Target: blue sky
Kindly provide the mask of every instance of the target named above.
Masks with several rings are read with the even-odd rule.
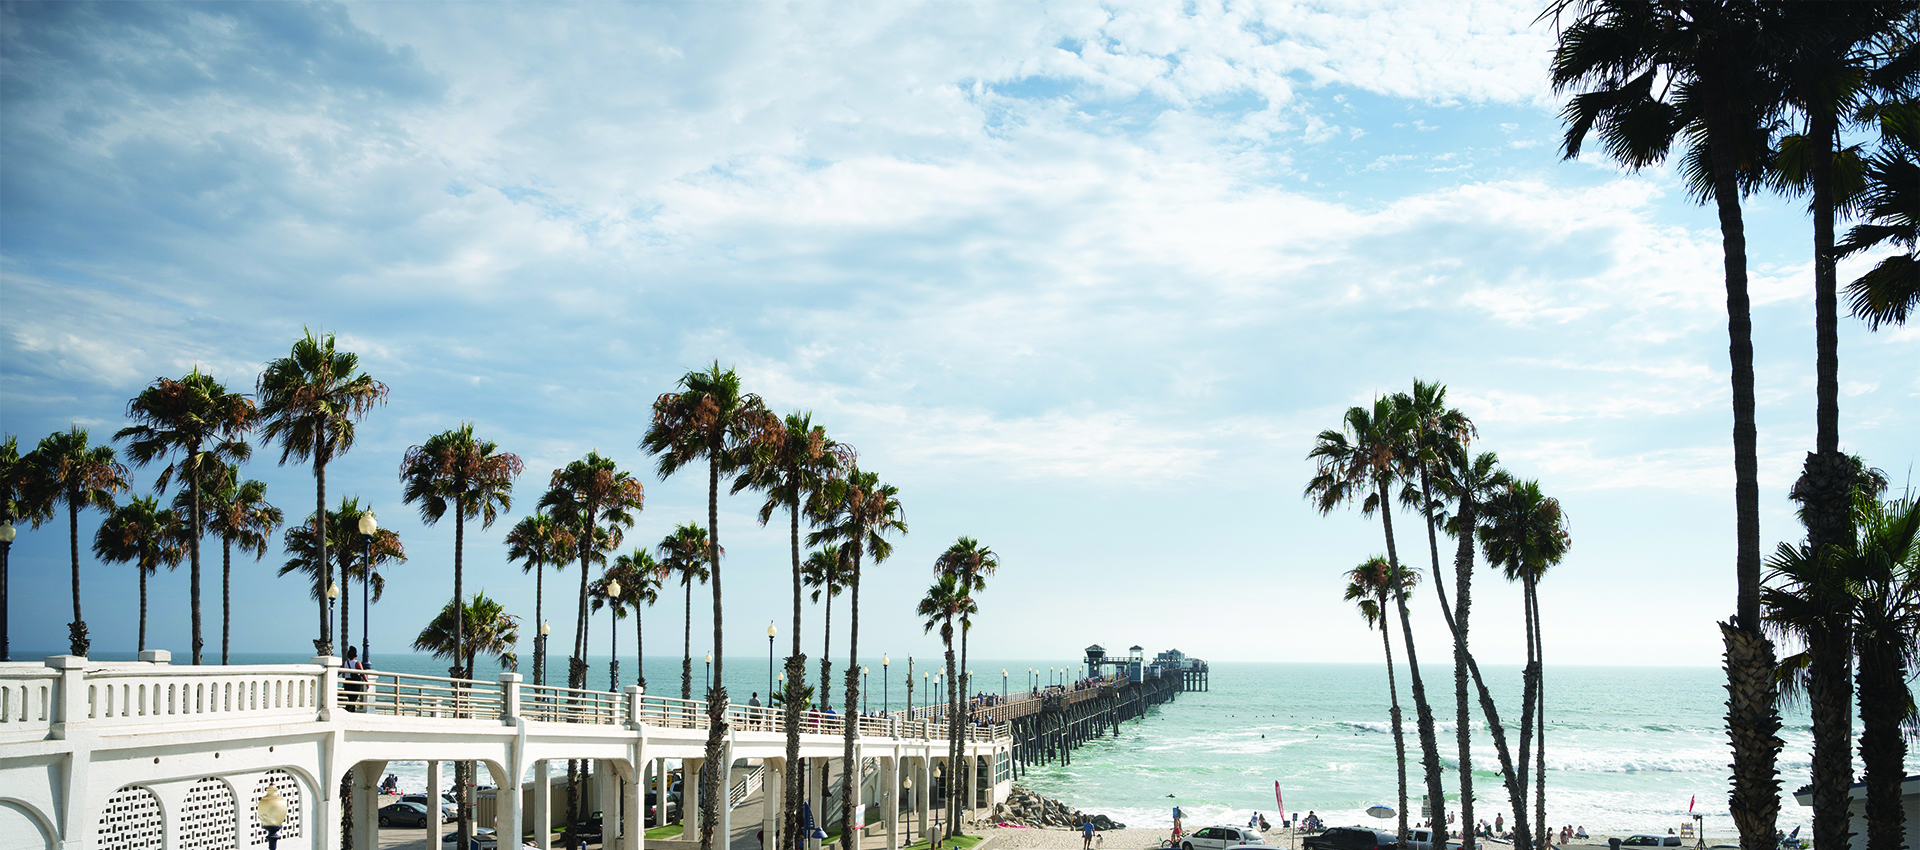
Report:
[[[393,392],[328,476],[331,495],[360,495],[404,538],[410,557],[375,616],[375,645],[405,642],[451,589],[451,527],[423,527],[398,497],[404,449],[463,421],[527,460],[516,517],[536,501],[550,470],[597,447],[647,480],[647,505],[628,544],[649,543],[704,512],[704,476],[658,481],[637,445],[652,399],[684,372],[718,359],[778,411],[806,409],[902,493],[911,532],[865,585],[862,646],[900,656],[934,648],[909,614],[940,550],[964,533],[1003,554],[973,639],[980,657],[1071,657],[1086,643],[1178,648],[1217,660],[1372,661],[1378,648],[1340,597],[1340,572],[1383,548],[1378,525],[1351,512],[1321,518],[1300,498],[1312,437],[1348,407],[1423,379],[1445,382],[1490,449],[1567,505],[1575,548],[1542,588],[1548,657],[1564,663],[1717,664],[1714,620],[1732,609],[1733,518],[1724,302],[1716,221],[1661,170],[1629,175],[1598,159],[1560,161],[1557,104],[1544,79],[1553,34],[1533,4],[434,4],[8,4],[0,19],[0,429],[29,441],[76,422],[109,436],[144,383],[200,365],[241,390],[307,326],[334,331]],[[1814,433],[1809,226],[1795,202],[1760,196],[1749,204],[1765,547],[1799,536],[1785,494]],[[1920,332],[1842,323],[1842,444],[1904,481],[1914,460]],[[766,620],[785,617],[785,531],[755,526],[750,498],[722,501],[731,652],[757,655]],[[58,649],[66,618],[64,526],[23,532],[13,551],[14,646]],[[270,577],[281,553],[236,567],[236,648],[299,651],[311,636],[305,590]],[[87,616],[100,648],[133,648],[134,574],[83,555]],[[531,580],[504,561],[503,528],[470,534],[468,580],[531,617]],[[1522,657],[1518,597],[1483,570],[1476,644],[1489,663]],[[293,517],[312,511],[312,476],[263,450],[248,470]],[[154,582],[152,642],[186,654],[185,570]],[[1431,658],[1444,643],[1430,598],[1414,607]],[[1402,517],[1402,552],[1425,549],[1414,522]],[[561,647],[571,618],[548,609]]]

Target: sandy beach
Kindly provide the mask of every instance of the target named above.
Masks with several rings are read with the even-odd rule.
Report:
[[[1080,850],[1083,841],[1078,830],[1051,828],[1020,829],[1022,828],[975,827],[975,833],[991,837],[994,850]],[[1104,831],[1096,850],[1147,850],[1160,847],[1169,834],[1165,829],[1130,828]],[[1571,850],[1609,850],[1608,837],[1626,838],[1625,833],[1618,835],[1596,835],[1564,845],[1553,845]],[[1274,848],[1299,848],[1299,836],[1295,836],[1292,830],[1274,829],[1265,833],[1265,841]],[[1708,836],[1707,842],[1709,846],[1719,843],[1735,843],[1733,838],[1718,839]],[[1494,848],[1511,848],[1510,844],[1495,842],[1481,845]]]

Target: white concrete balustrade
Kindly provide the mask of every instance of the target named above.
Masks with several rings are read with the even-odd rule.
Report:
[[[363,681],[344,674],[336,657],[299,665],[173,666],[165,652],[151,651],[138,663],[109,663],[58,655],[40,664],[0,663],[0,848],[42,847],[66,850],[253,850],[264,846],[264,832],[252,820],[252,806],[270,785],[288,798],[301,826],[281,832],[285,850],[340,847],[342,829],[352,829],[355,847],[378,847],[375,789],[388,761],[475,762],[496,787],[493,825],[505,836],[528,834],[545,850],[549,833],[528,824],[553,824],[566,795],[548,792],[544,777],[564,775],[567,759],[593,762],[595,808],[606,813],[607,850],[644,850],[640,789],[674,762],[696,777],[705,754],[709,715],[705,702],[650,696],[633,686],[621,693],[528,684],[511,672],[489,682],[367,670]],[[963,769],[948,771],[945,717],[926,710],[856,718],[856,752],[891,848],[897,848],[902,808],[926,829],[924,793],[939,775],[954,774],[976,806],[991,806],[1010,790],[1001,766],[1013,746],[1008,725],[968,726]],[[725,709],[727,764],[756,767],[729,791],[722,829],[730,829],[732,810],[757,788],[764,800],[762,830],[771,833],[785,804],[785,711],[729,704]],[[808,713],[800,721],[801,756],[817,779],[843,752],[847,718]],[[341,826],[341,786],[348,775],[353,824]],[[698,805],[696,789],[688,788],[688,818]],[[530,775],[529,803],[522,804],[523,777]]]

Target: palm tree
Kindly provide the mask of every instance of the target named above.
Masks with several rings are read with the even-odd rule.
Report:
[[[1854,647],[1858,659],[1857,688],[1862,727],[1859,744],[1866,789],[1867,850],[1901,850],[1907,836],[1901,795],[1907,746],[1901,723],[1911,723],[1914,701],[1906,676],[1920,663],[1920,502],[1913,495],[1885,504],[1863,494],[1858,501],[1859,540],[1850,572],[1858,577]]]
[[[1561,560],[1571,545],[1559,501],[1542,495],[1537,481],[1513,481],[1488,501],[1481,531],[1490,562],[1502,567],[1508,580],[1522,583],[1525,632],[1528,651],[1523,683],[1523,728],[1519,744],[1523,787],[1530,733],[1534,736],[1537,789],[1535,818],[1536,840],[1544,847],[1546,826],[1545,815],[1544,704],[1543,657],[1537,584],[1546,571]]]
[[[705,752],[706,764],[722,765],[728,726],[725,720],[724,637],[717,504],[720,475],[736,471],[751,457],[755,446],[776,438],[781,423],[766,410],[758,396],[741,392],[739,378],[732,369],[722,370],[716,361],[708,370],[689,372],[679,380],[680,391],[660,395],[653,406],[653,419],[640,444],[645,451],[658,456],[657,471],[663,480],[697,459],[706,458],[709,468],[708,535],[713,606],[713,646],[717,652],[713,673],[715,685],[708,694],[709,734]],[[713,830],[718,826],[719,802],[725,797],[720,785],[724,770],[706,772],[702,780],[700,824],[701,850],[713,850]]]
[[[622,586],[621,600],[633,608],[636,630],[637,684],[644,690],[647,686],[644,670],[644,650],[643,613],[645,608],[656,603],[661,583],[659,562],[645,548],[637,548],[631,553],[617,556],[610,572],[618,578]]]
[[[23,458],[19,453],[17,436],[9,434],[0,443],[0,524],[10,525],[23,519],[32,520],[42,511],[44,506],[33,503],[29,497],[32,476],[31,451],[28,458]],[[10,626],[7,618],[9,607],[7,566],[10,544],[0,544],[0,661],[10,661]]]
[[[533,670],[535,684],[544,686],[546,635],[543,630],[544,571],[546,567],[564,568],[574,550],[574,541],[568,530],[545,513],[536,513],[519,521],[507,534],[508,560],[523,562],[523,572],[533,572],[536,578],[535,644]]]
[[[916,614],[923,619],[923,633],[931,633],[937,628],[944,646],[949,707],[955,705],[958,699],[956,659],[954,649],[954,619],[971,615],[977,608],[953,574],[940,574],[916,608]],[[947,802],[949,835],[958,830],[959,799],[950,787]],[[950,726],[957,721],[950,711],[948,718]]]
[[[803,571],[799,526],[801,513],[841,471],[855,464],[855,450],[828,437],[823,427],[812,424],[811,413],[797,412],[786,415],[782,429],[769,433],[755,448],[731,490],[736,494],[747,488],[762,490],[767,496],[757,516],[763,527],[781,507],[788,511],[792,593],[791,651],[786,661],[786,677],[790,695],[781,702],[786,707],[787,763],[798,764],[801,706],[804,702],[798,695],[804,687],[805,658],[801,648]],[[797,835],[801,827],[798,807],[787,807],[780,835]],[[805,795],[800,771],[787,771],[787,799],[800,799]]]
[[[236,545],[244,555],[251,552],[257,561],[265,557],[271,537],[284,521],[283,511],[265,500],[266,484],[255,480],[240,481],[237,467],[227,465],[214,480],[207,482],[201,493],[202,527],[219,536],[222,542],[222,629],[221,664],[229,664],[230,654],[231,598],[231,556]],[[191,511],[190,493],[176,493],[173,510],[183,514]]]
[[[808,536],[808,545],[833,544],[839,551],[850,593],[849,664],[846,671],[845,715],[843,765],[855,765],[855,742],[859,724],[851,719],[857,715],[861,668],[858,651],[861,576],[863,559],[875,567],[890,558],[894,548],[886,535],[907,533],[896,486],[881,483],[876,473],[853,467],[845,478],[832,483],[822,500],[823,527]],[[853,824],[852,799],[858,771],[850,768],[842,771],[842,823]],[[856,838],[848,829],[842,835],[842,847],[852,850]]]
[[[269,362],[258,379],[259,417],[264,423],[261,435],[264,442],[281,442],[280,466],[294,460],[313,463],[316,491],[314,520],[322,525],[313,536],[319,547],[315,563],[329,564],[326,549],[330,542],[326,528],[326,465],[353,446],[357,422],[375,405],[384,403],[390,389],[361,371],[357,354],[337,350],[333,333],[317,337],[309,330],[293,345],[288,356]],[[317,655],[335,655],[324,595],[328,577],[325,569],[315,576],[321,632],[314,643]]]
[[[372,598],[377,600],[384,592],[384,577],[376,571],[381,563],[406,561],[406,555],[396,532],[389,528],[378,529],[373,541],[373,564],[371,569],[353,543],[362,543],[357,528],[360,518],[369,512],[356,497],[343,497],[337,510],[329,512],[325,526],[332,537],[323,550],[314,536],[315,520],[310,516],[305,524],[288,528],[283,536],[283,546],[289,556],[276,575],[283,576],[297,573],[309,576],[329,577],[338,570],[342,591],[350,589],[351,581],[357,577],[368,583]],[[350,636],[351,612],[351,594],[342,592],[340,629],[343,640]],[[320,559],[322,550],[332,563],[323,568]],[[316,586],[309,592],[320,592]]]
[[[695,582],[706,583],[710,577],[708,539],[705,530],[696,523],[683,523],[658,544],[660,559],[657,564],[657,570],[662,582],[677,578],[685,589],[686,600],[685,623],[683,630],[683,655],[681,700],[691,700],[691,590]]]
[[[144,651],[146,647],[148,597],[147,580],[163,564],[171,569],[177,566],[184,552],[184,531],[172,510],[160,508],[156,497],[137,497],[113,511],[97,530],[92,548],[95,556],[105,563],[134,563],[139,583],[138,649]]]
[[[847,568],[843,563],[842,552],[837,546],[810,552],[802,566],[802,579],[805,586],[811,589],[810,600],[816,604],[825,603],[823,619],[823,651],[821,659],[821,683],[830,682],[830,669],[831,615],[833,599],[842,594],[847,582]],[[821,694],[822,707],[830,705],[830,689]]]
[[[1386,607],[1390,594],[1399,593],[1404,595],[1406,587],[1417,581],[1417,574],[1395,576],[1396,568],[1385,558],[1374,556],[1347,572],[1348,584],[1343,597],[1347,601],[1355,602],[1369,629],[1377,625],[1381,633],[1387,668],[1390,697],[1390,719],[1396,750],[1398,785],[1397,813],[1398,817],[1398,847],[1405,848],[1409,833],[1407,809],[1408,797],[1405,743],[1400,705],[1398,699],[1390,637],[1391,629],[1386,620]]]
[[[961,536],[936,561],[935,568],[936,574],[950,574],[956,577],[963,592],[977,609],[977,594],[985,590],[987,577],[996,573],[1000,563],[998,555],[972,538]],[[969,671],[968,638],[972,624],[970,611],[961,616],[959,671]],[[962,747],[960,722],[950,724],[950,750],[957,763]],[[970,693],[970,672],[962,672],[959,689],[964,701]],[[961,718],[961,722],[971,721],[969,711],[969,717]],[[956,712],[964,706],[954,706]]]
[[[1395,402],[1410,415],[1414,430],[1413,461],[1419,479],[1417,492],[1410,481],[1402,493],[1402,503],[1416,504],[1423,513],[1430,550],[1436,598],[1454,639],[1454,676],[1461,822],[1470,825],[1474,822],[1470,711],[1468,695],[1467,630],[1463,614],[1456,623],[1455,608],[1465,607],[1461,598],[1449,605],[1437,542],[1437,511],[1445,508],[1434,490],[1435,467],[1444,466],[1449,452],[1464,450],[1476,433],[1472,422],[1460,411],[1447,406],[1445,385],[1425,382],[1415,378],[1412,394],[1396,395]],[[1476,840],[1473,829],[1463,829],[1462,845],[1465,850],[1472,850]],[[1457,591],[1464,596],[1471,574],[1470,565],[1457,583]],[[1447,837],[1444,830],[1433,830],[1444,844]],[[1436,804],[1433,810],[1437,813],[1443,806]]]
[[[1348,502],[1358,500],[1364,517],[1379,512],[1393,576],[1401,579],[1408,575],[1398,558],[1391,512],[1391,492],[1413,465],[1415,412],[1390,397],[1376,398],[1371,408],[1351,407],[1343,418],[1344,431],[1322,431],[1308,457],[1316,462],[1316,473],[1304,492],[1323,515]],[[1418,660],[1404,591],[1393,596],[1402,631],[1421,745],[1427,793],[1436,812],[1444,808],[1445,800],[1435,728]]]
[[[76,425],[68,430],[51,434],[40,441],[34,451],[21,460],[30,468],[27,500],[34,509],[23,513],[31,518],[34,529],[52,518],[54,506],[65,504],[69,520],[73,622],[69,623],[71,655],[86,656],[90,645],[87,627],[82,616],[80,589],[78,515],[81,508],[96,508],[110,512],[115,506],[114,495],[129,488],[127,469],[116,460],[113,449],[108,446],[90,446],[88,430]]]
[[[164,491],[175,473],[186,481],[189,499],[184,515],[189,526],[187,544],[190,563],[191,650],[192,664],[201,665],[203,649],[200,586],[201,568],[200,545],[204,530],[200,501],[202,482],[228,463],[247,460],[252,449],[243,439],[256,417],[254,403],[243,394],[228,392],[224,385],[195,368],[183,379],[158,378],[128,403],[127,415],[137,423],[116,432],[115,440],[130,440],[128,455],[136,466],[143,466],[159,457],[173,455],[179,457],[164,468],[153,485],[156,493]]]
[[[517,668],[518,617],[506,613],[502,605],[489,597],[481,590],[462,608],[456,625],[455,604],[450,600],[416,638],[413,644],[415,650],[427,652],[433,656],[446,658],[465,669],[472,669],[478,656],[485,655],[497,658],[502,668],[509,670]]]
[[[622,545],[624,529],[632,527],[643,504],[643,485],[611,460],[591,450],[585,457],[551,473],[550,486],[538,505],[572,538],[580,567],[580,578],[573,653],[569,661],[569,687],[585,688],[588,669],[586,660],[588,632],[588,577],[593,563],[605,562],[606,553]],[[580,822],[580,761],[568,760],[568,844],[570,850],[578,850],[580,840],[570,825]]]
[[[404,457],[400,471],[404,504],[418,503],[422,523],[434,526],[452,507],[455,518],[453,601],[464,599],[463,580],[464,523],[468,518],[479,518],[483,529],[490,528],[502,510],[511,510],[513,480],[524,470],[524,462],[516,455],[499,451],[495,442],[475,439],[471,422],[430,437],[424,444],[411,447]],[[462,670],[457,666],[448,673],[453,678],[472,678],[472,670]],[[461,622],[454,622],[456,644],[461,644]]]
[[[1773,679],[1774,651],[1761,629],[1759,601],[1761,570],[1753,350],[1742,195],[1756,180],[1768,154],[1767,131],[1784,102],[1774,63],[1764,54],[1776,5],[1693,0],[1651,3],[1640,0],[1559,0],[1543,17],[1573,12],[1573,21],[1561,29],[1550,75],[1556,91],[1583,88],[1562,112],[1568,126],[1563,142],[1564,156],[1576,159],[1589,132],[1596,135],[1611,157],[1634,169],[1664,161],[1678,135],[1690,145],[1684,165],[1699,199],[1715,202],[1722,236],[1730,350],[1735,484],[1737,605],[1733,622],[1722,625],[1730,692],[1728,725],[1734,756],[1729,804],[1745,850],[1765,850],[1774,844],[1779,801],[1776,755],[1781,745]]]
[[[1866,105],[1861,114],[1880,126],[1880,150],[1864,162],[1865,185],[1858,202],[1865,222],[1851,227],[1845,239],[1835,246],[1838,257],[1846,257],[1887,243],[1905,250],[1886,257],[1847,286],[1850,312],[1876,330],[1886,324],[1904,325],[1920,302],[1920,258],[1916,258],[1916,245],[1920,240],[1920,222],[1910,213],[1920,202],[1920,148],[1920,104],[1906,98]]]
[[[625,571],[616,562],[605,570],[600,578],[593,580],[589,587],[592,612],[597,613],[604,607],[611,606],[612,621],[609,628],[610,655],[609,672],[609,691],[619,693],[619,681],[617,641],[619,619],[625,618],[627,612]],[[610,593],[617,583],[619,594]]]

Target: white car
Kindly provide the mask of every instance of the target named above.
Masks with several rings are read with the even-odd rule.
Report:
[[[1242,827],[1212,826],[1200,829],[1190,834],[1181,844],[1181,850],[1223,850],[1227,848],[1249,845],[1264,845],[1264,840],[1258,830]]]

